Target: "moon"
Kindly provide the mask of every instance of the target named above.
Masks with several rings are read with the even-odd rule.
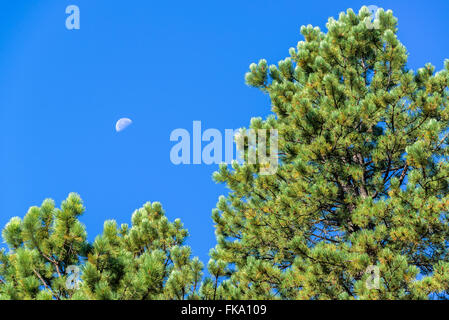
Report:
[[[132,120],[128,118],[120,118],[116,123],[115,127],[117,132],[121,132],[122,131],[132,124]]]

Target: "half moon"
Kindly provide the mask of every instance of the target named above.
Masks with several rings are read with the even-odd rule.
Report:
[[[117,132],[120,132],[127,128],[128,126],[132,124],[132,120],[128,118],[121,118],[116,122],[116,126],[115,127]]]

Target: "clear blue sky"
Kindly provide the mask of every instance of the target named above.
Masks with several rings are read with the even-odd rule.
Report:
[[[245,0],[231,1],[69,0],[0,0],[0,226],[4,226],[11,216],[23,216],[31,205],[39,205],[47,196],[55,199],[58,205],[73,190],[82,196],[87,210],[81,221],[86,224],[90,241],[102,230],[104,220],[115,219],[120,223],[129,222],[132,211],[148,201],[161,201],[170,219],[180,217],[191,234],[188,243],[196,254],[207,264],[209,250],[215,243],[211,214],[219,195],[226,193],[226,189],[212,181],[211,175],[217,169],[215,165],[174,166],[170,161],[170,150],[174,143],[169,140],[171,130],[178,128],[191,129],[193,120],[202,120],[203,128],[232,129],[247,126],[251,117],[270,115],[270,99],[257,90],[245,86],[243,77],[250,63],[265,57],[272,64],[288,56],[288,49],[302,39],[299,33],[300,26],[310,24],[324,28],[327,19],[350,7],[357,11],[363,4],[392,9],[399,20],[399,37],[410,52],[409,66],[415,70],[429,61],[441,70],[445,58],[449,58],[449,2],[445,0],[435,1],[265,1]],[[81,13],[81,30],[69,31],[65,28],[65,7],[71,4],[79,5]],[[114,131],[115,122],[122,117],[129,117],[135,122],[120,134]]]

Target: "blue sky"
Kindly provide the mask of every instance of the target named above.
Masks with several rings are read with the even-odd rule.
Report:
[[[52,197],[59,204],[72,191],[80,193],[87,209],[81,220],[86,224],[90,241],[100,232],[106,219],[115,219],[120,223],[129,223],[132,212],[148,201],[161,201],[170,220],[180,217],[191,234],[188,243],[196,254],[207,264],[209,249],[216,245],[211,214],[219,195],[227,193],[226,188],[213,182],[211,176],[217,165],[173,165],[170,161],[170,149],[175,143],[169,139],[172,130],[183,127],[192,133],[192,121],[200,120],[204,129],[215,128],[221,131],[248,126],[251,117],[270,115],[270,100],[258,90],[246,87],[243,77],[250,63],[266,58],[270,64],[286,57],[289,49],[302,39],[299,33],[300,26],[310,24],[324,28],[327,19],[350,7],[357,11],[363,5],[374,5],[391,9],[399,19],[399,37],[410,53],[409,66],[415,70],[429,61],[441,70],[445,58],[449,58],[449,1],[283,1],[161,1],[137,0],[132,1],[80,0],[0,0],[0,218],[1,227],[13,216],[24,216],[30,206],[39,205],[45,198]],[[81,14],[81,29],[69,31],[65,27],[65,8],[72,4],[79,6]],[[130,117],[134,124],[120,133],[115,132],[115,122],[122,117]]]

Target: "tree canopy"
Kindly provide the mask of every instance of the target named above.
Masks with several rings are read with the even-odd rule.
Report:
[[[0,299],[134,299],[196,299],[202,276],[202,263],[196,258],[191,259],[189,247],[183,245],[188,232],[183,226],[179,219],[169,222],[160,203],[148,203],[132,214],[132,225],[122,224],[119,228],[114,220],[105,221],[103,234],[97,237],[92,244],[87,242],[85,228],[78,219],[85,210],[80,196],[72,192],[62,204],[60,209],[55,208],[55,203],[47,198],[40,207],[32,207],[23,219],[16,217],[11,219],[4,229],[2,234],[9,248],[9,252],[2,251],[0,255]],[[69,271],[71,266],[79,269],[79,273],[75,275]],[[69,278],[78,276],[74,280],[73,286]]]
[[[210,272],[214,275],[208,284],[213,289],[214,277],[222,279],[216,291],[221,298],[262,299],[420,299],[431,297],[446,297],[449,289],[448,222],[449,195],[448,134],[449,107],[448,103],[449,59],[445,63],[445,69],[437,73],[430,63],[415,72],[407,68],[408,53],[397,37],[397,20],[390,11],[379,10],[374,25],[367,7],[363,7],[357,15],[350,9],[336,20],[330,17],[324,33],[318,27],[304,26],[300,30],[305,39],[289,50],[290,56],[276,65],[269,65],[263,60],[251,65],[245,81],[270,96],[274,115],[265,120],[256,118],[251,121],[250,129],[278,129],[280,166],[274,175],[258,175],[258,165],[234,163],[232,170],[223,164],[213,178],[231,189],[229,196],[221,197],[213,213],[218,245],[211,253]],[[379,287],[371,290],[367,284],[370,274],[365,272],[370,266],[379,268],[380,278]]]
[[[397,20],[390,11],[378,10],[374,24],[367,8],[363,7],[357,14],[350,8],[337,19],[330,18],[323,33],[318,27],[304,26],[300,30],[305,40],[289,50],[290,56],[271,66],[263,59],[251,65],[246,77],[247,84],[269,95],[274,114],[266,119],[251,119],[250,129],[277,130],[279,165],[273,174],[260,174],[261,164],[233,162],[232,166],[222,164],[214,175],[215,182],[226,184],[230,190],[227,196],[221,196],[212,214],[218,244],[211,250],[207,276],[203,278],[203,265],[185,244],[188,233],[179,220],[169,222],[159,202],[148,203],[133,213],[131,226],[106,220],[103,233],[90,244],[84,226],[78,219],[85,212],[81,198],[73,192],[57,209],[53,200],[45,200],[40,207],[31,207],[23,219],[15,217],[5,226],[2,235],[9,249],[0,252],[0,299],[410,299],[447,298],[449,291],[449,147],[449,59],[445,63],[445,69],[437,73],[430,63],[414,72],[407,67],[408,52],[397,38]],[[372,269],[378,270],[379,282],[375,289],[369,285]],[[72,286],[72,270],[80,269],[81,281]]]

